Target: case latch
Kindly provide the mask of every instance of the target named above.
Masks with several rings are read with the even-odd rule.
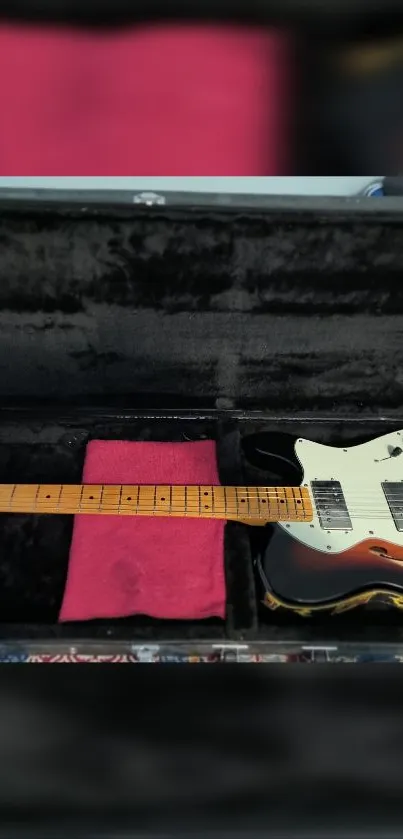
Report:
[[[138,204],[145,206],[149,206],[166,205],[166,198],[162,195],[158,194],[154,192],[143,192],[133,195],[133,203]]]

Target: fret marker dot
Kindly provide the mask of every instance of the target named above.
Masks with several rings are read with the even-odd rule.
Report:
[[[245,503],[245,499],[241,499],[241,503]]]
[[[161,501],[165,501],[165,497],[161,497]]]
[[[297,504],[301,504],[301,500],[297,500]]]
[[[204,495],[207,496],[208,496],[208,492],[204,492]]]
[[[266,499],[261,499],[261,503],[266,503]]]
[[[281,498],[280,503],[285,503],[283,498],[282,500]]]
[[[89,500],[93,500],[95,498],[93,496],[89,496]]]
[[[208,509],[208,505],[205,505],[205,509]]]
[[[51,499],[49,498],[52,496],[48,495],[46,497],[47,499]]]
[[[130,501],[133,499],[131,497],[127,497],[127,500]]]

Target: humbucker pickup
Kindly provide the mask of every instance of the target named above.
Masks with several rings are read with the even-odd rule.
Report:
[[[396,527],[397,531],[403,531],[403,482],[382,482],[382,488]]]
[[[346,504],[340,482],[336,481],[311,481],[312,492],[321,527],[326,530],[352,530],[352,524]]]

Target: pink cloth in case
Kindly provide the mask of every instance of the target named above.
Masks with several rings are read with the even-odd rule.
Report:
[[[98,618],[117,618],[137,614],[142,614],[161,619],[183,619],[194,620],[216,616],[224,619],[226,598],[224,570],[224,522],[219,520],[139,517],[98,516],[84,515],[75,516],[67,579],[59,621],[80,621]],[[219,485],[215,446],[213,441],[177,443],[102,441],[94,440],[87,447],[82,483],[171,484],[192,484]]]

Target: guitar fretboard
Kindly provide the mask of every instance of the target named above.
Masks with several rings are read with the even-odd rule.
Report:
[[[0,484],[0,513],[88,514],[126,516],[145,516],[215,518],[231,520],[296,521],[312,520],[312,506],[308,490],[303,487],[244,487],[94,484],[71,485],[67,484],[49,485],[45,484]]]

